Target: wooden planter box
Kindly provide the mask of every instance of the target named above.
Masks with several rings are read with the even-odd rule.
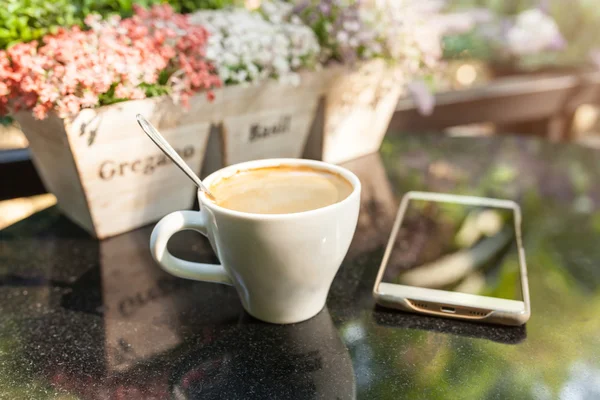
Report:
[[[352,160],[343,164],[344,167],[355,173],[361,182],[361,203],[358,221],[354,239],[347,256],[350,259],[363,256],[379,248],[385,248],[391,232],[399,204],[396,199],[382,159],[380,153],[374,153],[367,156]]]
[[[98,238],[104,238],[124,232],[152,222],[172,211],[190,208],[195,200],[196,187],[155,145],[138,126],[135,116],[138,112],[147,117],[162,133],[194,171],[200,172],[211,123],[202,118],[203,114],[197,111],[207,102],[202,95],[202,100],[194,101],[192,110],[186,111],[165,98],[130,101],[100,108],[83,110],[73,119],[60,119],[55,114],[42,121],[35,120],[29,113],[19,113],[16,117],[29,142],[33,162],[47,189],[57,196],[59,207],[68,217]]]
[[[7,150],[18,149],[22,149],[27,148],[28,144],[26,139],[19,127],[14,124],[6,126],[0,125],[0,151]]]
[[[327,92],[325,109],[322,158],[325,162],[339,163],[378,151],[401,94],[404,90],[400,71],[396,68],[389,66],[384,60],[372,60],[355,69],[346,69],[339,71],[334,77]]]
[[[266,82],[259,85],[239,85],[227,87],[215,91],[215,99],[206,112],[211,115],[213,121],[220,123],[220,128],[211,139],[208,146],[206,167],[203,173],[207,174],[224,166],[257,159],[274,158],[301,158],[316,114],[320,99],[325,93],[331,75],[330,71],[302,73],[299,87],[274,81]]]

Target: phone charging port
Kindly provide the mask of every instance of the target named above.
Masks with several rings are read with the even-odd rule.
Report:
[[[448,313],[452,313],[452,314],[456,313],[456,309],[453,307],[449,307],[443,306],[440,308],[442,312]]]

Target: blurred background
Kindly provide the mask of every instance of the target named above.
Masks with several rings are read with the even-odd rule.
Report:
[[[600,38],[597,34],[600,23],[600,10],[593,0],[450,0],[443,2],[430,2],[441,4],[441,12],[449,17],[442,23],[451,25],[449,31],[442,37],[443,61],[428,78],[428,86],[436,95],[437,112],[424,116],[415,112],[415,103],[409,98],[402,98],[390,129],[397,130],[433,129],[455,135],[480,135],[496,133],[536,134],[554,140],[574,140],[590,146],[599,146],[599,111],[597,101],[598,69],[600,65]],[[81,25],[88,14],[132,16],[134,4],[145,6],[168,2],[177,12],[190,13],[205,9],[221,9],[232,6],[259,7],[261,0],[148,0],[144,1],[38,0],[7,0],[7,5],[0,10],[0,50],[21,42],[37,40],[61,27]],[[27,159],[26,152],[7,152],[27,148],[27,140],[10,116],[0,117],[0,160],[3,164]]]

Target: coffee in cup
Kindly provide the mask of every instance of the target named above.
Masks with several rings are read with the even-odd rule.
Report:
[[[264,214],[284,214],[308,211],[328,206],[340,202],[349,196],[354,189],[351,183],[339,174],[326,170],[303,166],[282,166],[268,167],[246,170],[241,170],[230,176],[222,178],[212,184],[209,189],[216,199],[216,205],[232,210],[249,213]]]
[[[206,177],[203,182],[215,194],[216,202],[199,190],[200,211],[180,211],[169,214],[157,224],[152,234],[150,246],[153,257],[166,271],[178,277],[233,285],[238,293],[244,309],[253,316],[266,322],[286,324],[299,322],[313,317],[324,307],[331,284],[349,248],[358,220],[361,184],[357,176],[343,167],[312,160],[286,159],[270,159],[253,161],[224,168]],[[206,236],[220,261],[221,265],[190,262],[173,256],[167,246],[169,240],[176,232],[187,229],[195,230]]]

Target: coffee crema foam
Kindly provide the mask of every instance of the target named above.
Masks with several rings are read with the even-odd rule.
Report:
[[[215,203],[220,206],[232,210],[250,213],[267,214],[283,214],[294,213],[312,210],[328,206],[340,202],[349,196],[353,190],[353,186],[348,180],[337,174],[324,170],[303,166],[274,166],[240,171],[229,177],[223,178],[212,184],[209,189],[216,199]]]

